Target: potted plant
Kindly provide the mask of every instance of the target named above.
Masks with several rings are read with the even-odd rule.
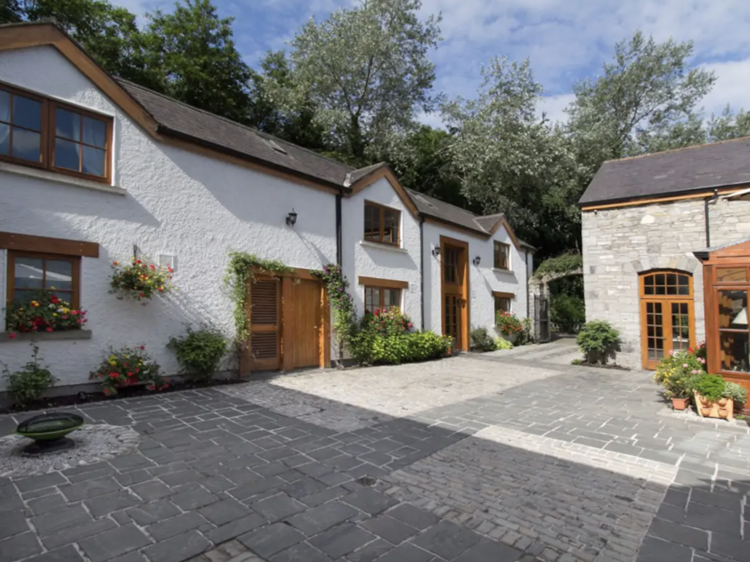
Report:
[[[726,390],[726,384],[723,378],[719,375],[704,374],[697,378],[693,386],[694,395],[698,414],[702,417],[707,417],[733,420],[734,403],[733,398],[725,396]]]
[[[665,398],[672,401],[673,409],[678,410],[685,410],[689,405],[693,392],[693,385],[704,372],[704,363],[692,349],[671,352],[659,362],[653,379],[663,386]]]
[[[92,371],[89,378],[93,380],[99,380],[102,385],[102,390],[105,396],[115,396],[119,389],[145,382],[148,390],[155,390],[159,391],[168,388],[169,384],[162,376],[160,367],[145,351],[145,346],[135,347],[124,347],[118,350],[112,350],[96,370]]]
[[[24,333],[43,332],[52,332],[82,329],[87,321],[85,311],[72,308],[68,302],[59,298],[54,292],[48,291],[39,291],[32,300],[25,302],[10,302],[6,310],[6,325],[9,338],[14,339],[18,332]]]
[[[117,261],[112,262],[113,273],[110,282],[110,294],[115,294],[118,299],[131,298],[145,305],[154,296],[167,294],[174,288],[171,282],[173,271],[171,267],[163,267],[135,258],[127,265],[122,265]]]
[[[507,311],[497,312],[496,319],[496,325],[504,338],[512,343],[515,343],[520,334],[523,332],[523,324],[514,313]]]
[[[744,387],[737,383],[730,382],[726,382],[723,397],[732,399],[735,411],[741,412],[747,400],[747,391]]]

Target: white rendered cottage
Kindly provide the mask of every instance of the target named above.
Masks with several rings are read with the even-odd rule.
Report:
[[[67,290],[73,305],[88,311],[86,330],[37,334],[42,355],[65,387],[83,384],[109,348],[143,343],[168,374],[179,369],[167,342],[184,331],[183,325],[210,322],[233,335],[232,303],[222,284],[230,251],[242,251],[289,265],[295,271],[279,279],[267,279],[251,291],[251,305],[271,303],[271,327],[253,333],[242,370],[329,366],[331,359],[330,311],[322,285],[309,274],[327,263],[341,263],[359,310],[397,305],[412,318],[415,327],[455,336],[461,349],[468,349],[468,330],[479,325],[492,328],[498,307],[527,316],[527,283],[534,249],[517,239],[503,216],[478,217],[458,208],[402,188],[385,164],[356,170],[302,148],[108,75],[59,28],[47,23],[0,26],[0,289],[11,302],[24,287],[49,288],[54,278],[58,290]],[[177,292],[142,307],[108,294],[112,260],[128,261],[134,253],[173,267]],[[29,347],[22,337],[10,340],[0,333],[0,359],[12,369],[29,360]]]

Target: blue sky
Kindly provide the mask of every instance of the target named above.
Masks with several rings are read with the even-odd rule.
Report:
[[[553,118],[564,118],[563,108],[569,103],[572,84],[585,77],[596,77],[604,61],[610,58],[614,43],[639,29],[661,41],[671,36],[679,40],[694,40],[695,46],[694,65],[706,67],[717,73],[718,81],[715,90],[703,101],[707,112],[719,112],[728,103],[735,107],[750,108],[750,3],[746,0],[564,0],[422,0],[422,15],[441,12],[443,41],[429,56],[437,66],[436,90],[451,96],[472,97],[476,91],[481,65],[494,55],[507,55],[512,59],[530,59],[536,77],[547,90],[541,107]],[[322,20],[334,9],[355,4],[358,0],[213,0],[223,16],[235,16],[234,30],[239,49],[248,63],[254,66],[265,51],[283,49],[302,23],[311,17]],[[174,1],[150,0],[111,0],[141,14],[157,5],[168,12]],[[439,116],[429,115],[421,117],[426,123],[439,124]]]

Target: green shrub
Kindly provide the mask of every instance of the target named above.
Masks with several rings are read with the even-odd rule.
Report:
[[[514,348],[513,344],[509,341],[502,338],[496,338],[495,341],[495,346],[497,350],[509,350]]]
[[[95,370],[91,372],[89,378],[93,380],[99,380],[102,385],[102,391],[107,396],[117,395],[118,389],[145,382],[149,383],[146,389],[160,391],[169,387],[169,383],[163,378],[160,365],[145,352],[145,345],[136,347],[124,347],[118,350],[110,350],[107,356]]]
[[[54,377],[48,367],[41,365],[38,355],[38,346],[32,342],[32,359],[24,365],[17,371],[11,373],[5,364],[3,370],[4,376],[8,381],[8,389],[11,394],[16,407],[22,408],[40,399],[44,393],[56,383],[58,379]]]
[[[591,321],[584,325],[580,331],[577,338],[577,344],[586,357],[588,363],[605,364],[609,355],[613,354],[616,350],[619,340],[619,332],[615,329],[606,321]]]
[[[450,338],[444,338],[432,332],[416,332],[387,335],[383,336],[370,330],[362,330],[352,338],[349,349],[354,359],[360,364],[396,364],[423,361],[441,357],[447,354],[451,346]]]
[[[732,398],[736,406],[740,404],[744,404],[747,399],[747,390],[742,386],[736,383],[726,382],[724,391],[723,396],[726,398]]]
[[[718,375],[703,374],[698,377],[693,386],[693,389],[704,398],[713,401],[715,401],[723,397],[726,389],[726,384],[723,378]]]
[[[196,381],[206,381],[212,378],[218,370],[222,359],[227,352],[228,346],[227,341],[223,334],[214,328],[204,328],[194,331],[188,326],[186,335],[180,338],[171,338],[168,346],[175,350],[177,359],[185,375]]]
[[[585,322],[585,303],[583,299],[577,296],[565,294],[561,294],[551,298],[550,315],[550,319],[560,332],[572,334],[577,333]]]
[[[484,352],[494,351],[496,347],[494,339],[489,334],[485,327],[474,328],[470,333],[470,346],[472,350]]]

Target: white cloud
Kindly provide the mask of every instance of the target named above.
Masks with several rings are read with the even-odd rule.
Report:
[[[546,96],[542,98],[537,106],[537,113],[541,114],[543,113],[550,122],[555,122],[559,121],[563,122],[567,120],[567,116],[565,110],[575,97],[573,94],[561,94],[563,95],[550,96]]]
[[[703,100],[704,107],[707,113],[720,113],[728,103],[735,110],[741,108],[750,109],[750,57],[744,60],[715,63],[703,65],[706,69],[716,72],[717,80],[715,87]]]

